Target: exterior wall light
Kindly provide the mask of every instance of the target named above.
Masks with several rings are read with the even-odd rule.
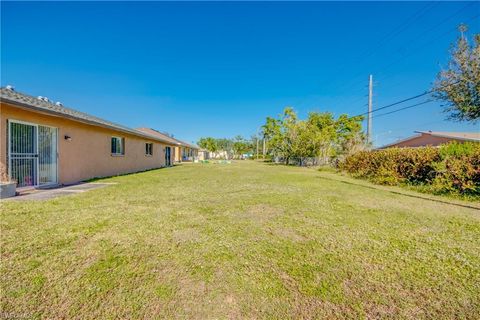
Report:
[[[73,140],[72,139],[70,136],[66,135],[64,137],[65,140],[69,141]]]

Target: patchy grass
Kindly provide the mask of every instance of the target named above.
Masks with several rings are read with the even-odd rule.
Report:
[[[245,161],[229,165],[209,164],[192,164],[101,180],[119,184],[89,192],[42,202],[1,202],[1,316],[40,318],[131,318],[248,319],[323,318],[476,319],[480,313],[480,210],[441,202],[446,198],[421,199],[422,195],[410,191],[408,196],[392,192],[393,188],[378,189],[365,182],[356,186],[354,180],[328,172]]]

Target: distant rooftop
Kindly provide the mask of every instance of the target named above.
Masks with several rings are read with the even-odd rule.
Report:
[[[461,141],[465,141],[480,142],[480,132],[450,132],[428,131],[414,131],[418,134],[402,139],[398,140],[389,144],[379,147],[379,149],[382,149],[391,147],[402,144],[421,137],[426,135],[454,140]]]
[[[416,133],[432,135],[433,136],[462,140],[473,141],[480,141],[480,131],[471,133],[472,132],[446,132],[424,131],[415,131]]]

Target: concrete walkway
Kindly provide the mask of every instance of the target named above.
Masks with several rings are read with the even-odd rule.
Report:
[[[81,183],[73,185],[56,187],[52,188],[44,189],[33,189],[22,191],[20,191],[20,194],[16,196],[11,198],[3,199],[1,200],[10,201],[37,200],[46,200],[55,198],[74,194],[81,193],[91,190],[108,186],[117,183]]]

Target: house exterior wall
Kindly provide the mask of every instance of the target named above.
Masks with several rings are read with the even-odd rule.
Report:
[[[40,125],[46,125],[58,128],[58,184],[68,184],[96,177],[103,177],[146,170],[165,166],[165,144],[152,140],[114,130],[81,123],[60,117],[42,114],[22,109],[2,102],[0,106],[0,163],[6,166],[8,165],[7,153],[8,147],[7,126],[8,120],[17,120]],[[111,155],[111,136],[125,137],[125,154],[120,156]],[[153,143],[153,156],[145,155],[145,143]],[[64,140],[65,135],[71,136],[71,141]],[[171,156],[173,164],[173,152]]]
[[[178,163],[182,161],[181,152],[181,147],[176,146],[174,149],[174,161]]]
[[[394,147],[411,147],[432,146],[438,146],[445,143],[452,141],[465,142],[462,140],[457,140],[450,138],[446,138],[433,136],[428,134],[421,134],[421,136],[417,137],[404,141],[398,143],[393,145],[390,145],[389,148]]]

